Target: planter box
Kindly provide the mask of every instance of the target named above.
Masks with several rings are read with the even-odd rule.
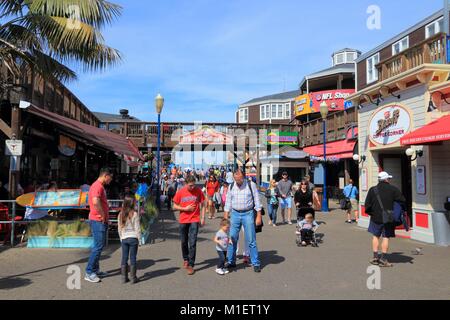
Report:
[[[28,248],[78,248],[76,249],[91,248],[94,242],[92,237],[76,237],[52,238],[44,236],[38,236],[36,237],[29,237],[27,245]]]

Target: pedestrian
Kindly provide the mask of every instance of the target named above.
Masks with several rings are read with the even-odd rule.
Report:
[[[130,272],[131,282],[134,284],[138,282],[138,279],[136,274],[137,268],[136,258],[141,238],[140,218],[139,213],[135,210],[136,206],[136,199],[130,194],[125,196],[121,211],[118,216],[118,229],[119,237],[121,242],[122,254],[121,269],[122,283],[129,282],[128,273],[128,259],[130,262]]]
[[[225,181],[220,190],[221,200],[221,204],[222,208],[224,208],[226,201],[227,194],[229,189],[229,184],[226,182]]]
[[[315,188],[315,185],[311,182],[311,178],[310,175],[306,175],[304,179],[308,184],[308,187],[309,191],[313,192]]]
[[[234,182],[233,173],[231,170],[227,170],[229,171],[226,174],[226,182],[230,185]]]
[[[311,214],[315,217],[315,212],[313,206],[313,194],[308,187],[308,181],[304,180],[300,183],[300,187],[296,192],[294,196],[294,201],[298,210],[297,216],[297,220],[303,220],[307,214]]]
[[[175,196],[177,189],[177,182],[174,175],[172,175],[169,180],[168,182],[167,191],[167,202],[168,210],[171,210],[172,206],[172,201],[174,196]]]
[[[282,173],[282,178],[278,183],[278,188],[279,190],[281,195],[280,199],[281,215],[282,215],[283,223],[286,223],[285,216],[285,212],[287,209],[288,223],[288,224],[292,225],[291,217],[292,215],[292,190],[293,184],[291,180],[289,180],[288,174],[286,171]]]
[[[114,176],[108,168],[104,168],[100,170],[100,174],[97,180],[91,185],[88,195],[88,200],[90,209],[89,218],[89,222],[94,241],[94,245],[93,245],[86,269],[86,273],[85,280],[90,282],[97,283],[101,281],[100,278],[107,276],[107,273],[100,271],[99,261],[106,241],[109,218],[109,210],[105,187],[110,184]]]
[[[200,225],[203,226],[205,223],[205,208],[204,204],[205,198],[203,193],[200,188],[197,187],[195,177],[191,175],[186,178],[186,186],[177,192],[173,200],[174,203],[173,208],[180,211],[179,221],[180,223],[179,231],[180,235],[183,260],[183,267],[187,269],[188,275],[193,275],[195,263],[197,237]]]
[[[243,225],[245,237],[248,243],[250,251],[250,258],[255,272],[261,272],[261,267],[256,240],[256,233],[255,226],[262,226],[262,220],[261,212],[262,208],[259,197],[259,193],[255,184],[245,179],[243,172],[238,169],[234,174],[235,183],[231,185],[227,195],[227,200],[224,211],[224,218],[228,219],[230,216],[231,225],[230,236],[233,244],[228,248],[227,259],[229,268],[236,268],[236,252],[239,239],[239,233]]]
[[[220,225],[220,230],[216,234],[214,238],[214,242],[216,243],[216,249],[219,256],[219,262],[216,269],[216,274],[223,275],[229,273],[229,272],[225,265],[226,263],[226,258],[227,254],[228,246],[230,242],[229,234],[230,224],[229,220],[223,218]]]
[[[271,180],[269,188],[266,191],[265,196],[267,200],[267,204],[269,219],[270,217],[269,224],[269,225],[273,225],[274,227],[278,226],[276,225],[277,217],[277,213],[279,205],[279,201],[278,200],[281,196],[280,192],[277,186],[277,182],[275,180]]]
[[[215,175],[211,175],[210,174],[209,179],[205,185],[207,195],[208,203],[208,212],[209,216],[208,217],[209,219],[213,219],[215,214],[215,202],[214,198],[216,193],[219,192],[220,185],[218,181],[217,180]]]
[[[389,263],[386,256],[389,248],[389,239],[395,237],[395,225],[393,221],[393,214],[394,202],[398,202],[403,204],[407,201],[399,189],[391,184],[391,180],[394,177],[385,172],[380,172],[378,176],[378,185],[371,188],[370,189],[367,195],[365,203],[366,212],[370,217],[370,222],[368,230],[373,236],[372,239],[373,257],[370,261],[371,264],[378,265],[382,267],[392,267],[393,265]],[[378,253],[381,237],[383,237],[381,244],[381,257]]]
[[[349,185],[345,186],[343,191],[345,198],[347,208],[347,218],[346,223],[349,223],[358,222],[359,216],[359,207],[357,198],[358,194],[358,188],[352,184],[354,183],[352,179],[349,179]],[[353,210],[355,218],[353,221],[351,218],[351,214]]]

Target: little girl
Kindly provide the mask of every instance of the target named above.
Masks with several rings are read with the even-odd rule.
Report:
[[[131,280],[133,284],[138,282],[138,279],[136,275],[136,258],[141,235],[140,220],[139,214],[135,209],[135,198],[127,194],[124,199],[123,205],[118,217],[118,231],[121,242],[122,254],[121,271],[122,279],[122,283],[125,283],[129,281],[128,276],[128,260],[130,260],[130,272]]]
[[[226,219],[222,219],[220,226],[220,230],[216,234],[214,238],[214,242],[216,243],[216,249],[218,253],[219,257],[219,262],[216,269],[216,274],[223,275],[229,273],[225,266],[227,250],[230,242],[229,232],[230,226],[230,222]]]

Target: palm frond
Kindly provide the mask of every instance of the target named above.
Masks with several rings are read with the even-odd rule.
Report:
[[[23,0],[0,0],[0,12],[2,13],[0,17],[11,16],[15,16],[21,14],[23,10]]]

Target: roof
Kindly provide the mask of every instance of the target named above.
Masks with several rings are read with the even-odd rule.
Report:
[[[349,52],[349,51],[353,52],[357,52],[357,53],[361,54],[361,51],[356,49],[348,48],[344,48],[342,49],[337,51],[332,54],[332,56],[333,56],[340,53],[345,52]]]
[[[118,114],[113,114],[98,112],[93,112],[93,113],[102,123],[109,122],[122,122],[120,123],[127,122],[141,122],[141,120],[132,116],[129,116],[129,118],[123,118],[122,115]]]
[[[299,96],[301,91],[297,90],[293,90],[295,91],[292,91],[280,93],[269,95],[253,99],[241,105],[255,104],[259,102],[267,101],[282,100],[290,100],[295,98]]]
[[[311,80],[312,79],[324,77],[343,73],[354,73],[355,71],[355,64],[353,63],[349,63],[345,64],[340,64],[320,71],[309,75],[303,78],[302,82],[300,84],[300,88],[303,86],[307,79]]]
[[[400,40],[414,31],[420,28],[425,26],[430,23],[444,15],[444,10],[442,9],[424,19],[413,26],[404,31],[373,49],[361,55],[356,61],[358,63],[362,61],[375,54],[381,50],[391,45]]]
[[[74,120],[31,105],[25,110],[29,113],[44,119],[61,128],[65,131],[80,138],[81,140],[86,141],[125,157],[129,156],[143,160],[142,155],[132,141],[122,136],[103,129],[79,122]]]

